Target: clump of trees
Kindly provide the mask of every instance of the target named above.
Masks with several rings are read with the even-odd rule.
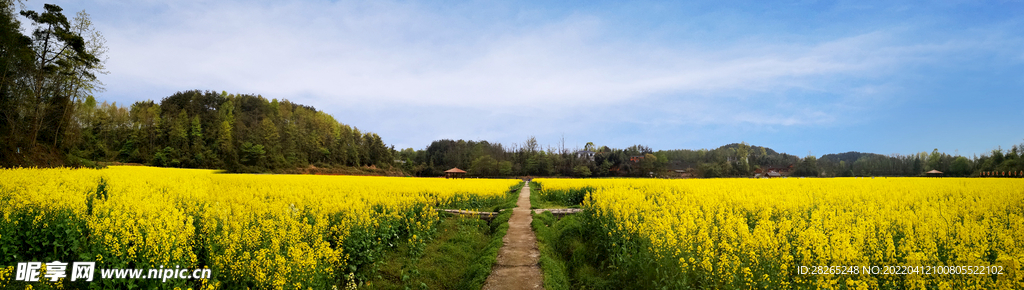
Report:
[[[23,10],[19,14],[29,20],[32,28],[30,35],[23,35],[20,29],[21,24],[15,13],[15,3],[10,0],[3,0],[0,4],[0,135],[5,137],[0,144],[0,165],[61,165],[65,159],[63,152],[74,145],[74,140],[68,137],[74,126],[76,104],[96,92],[103,89],[96,75],[104,73],[105,42],[101,34],[93,28],[88,14],[82,11],[69,20],[58,5],[46,4],[42,12]]]
[[[455,167],[467,169],[468,175],[482,177],[536,176],[594,177],[623,176],[648,176],[652,172],[658,172],[665,166],[648,146],[636,145],[623,149],[615,149],[604,146],[598,147],[589,142],[585,148],[569,149],[562,145],[543,148],[533,136],[522,143],[506,146],[500,143],[492,143],[487,141],[439,140],[432,142],[427,148],[420,150],[409,148],[397,152],[397,157],[403,162],[402,167],[405,171],[417,176],[440,176],[445,170]],[[592,158],[581,151],[593,152]]]
[[[104,102],[99,104],[91,97],[80,103],[73,120],[77,125],[72,134],[77,141],[70,151],[73,156],[94,160],[142,163],[157,166],[200,168],[220,168],[235,172],[265,172],[313,165],[317,167],[358,166],[390,167],[393,161],[392,148],[387,147],[379,136],[338,122],[331,116],[312,107],[275,99],[269,100],[258,95],[218,93],[194,90],[174,94],[157,103],[150,101],[137,102],[126,108]]]

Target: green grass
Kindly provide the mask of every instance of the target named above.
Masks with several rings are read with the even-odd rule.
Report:
[[[507,210],[490,222],[481,219],[468,217],[444,217],[439,222],[436,235],[428,242],[422,254],[418,256],[407,245],[401,246],[392,251],[387,252],[379,263],[375,276],[359,288],[374,289],[478,289],[482,287],[492,268],[508,226],[507,222],[512,212]]]
[[[545,288],[549,290],[570,289],[565,262],[555,252],[552,248],[552,243],[557,235],[551,226],[555,222],[555,217],[549,212],[545,212],[540,214],[533,214],[532,226],[536,234],[538,244],[538,248],[541,255],[540,260],[540,265],[543,275],[543,284]]]
[[[535,195],[531,194],[531,209],[553,209],[574,208],[578,208],[578,206],[569,206],[558,202],[543,200]]]
[[[571,190],[555,191],[544,191],[539,184],[535,182],[530,182],[531,194],[530,198],[531,204],[531,209],[549,209],[572,208],[579,208],[585,196],[594,190],[591,188],[587,188]]]
[[[364,281],[359,289],[481,289],[491,272],[508,227],[508,221],[512,214],[512,210],[505,210],[489,222],[475,217],[455,216],[440,212],[441,217],[436,227],[436,232],[426,243],[425,248],[421,251],[414,250],[406,243],[386,252],[377,263],[369,281]],[[471,209],[496,211],[514,207],[521,185],[511,187],[508,196],[501,200],[491,200],[483,204],[477,204]]]
[[[631,282],[623,283],[624,280],[616,277],[615,270],[608,268],[608,256],[594,240],[598,238],[597,233],[585,224],[585,214],[568,215],[560,219],[548,212],[534,214],[532,225],[537,235],[538,245],[540,252],[540,266],[543,273],[545,289],[613,289],[636,288],[636,284]]]

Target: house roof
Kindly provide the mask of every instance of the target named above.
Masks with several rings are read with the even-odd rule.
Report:
[[[930,174],[941,174],[944,173],[937,170],[932,170],[925,173]]]
[[[462,170],[457,168],[448,169],[450,170],[445,171],[445,173],[465,173],[467,172]]]

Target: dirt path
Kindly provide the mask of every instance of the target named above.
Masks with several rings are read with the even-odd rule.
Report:
[[[517,204],[509,221],[509,228],[503,240],[504,244],[500,250],[494,267],[483,288],[487,290],[508,289],[543,289],[542,283],[543,279],[539,266],[539,251],[537,247],[536,237],[531,227],[532,218],[530,207],[530,189],[527,185],[522,188]]]

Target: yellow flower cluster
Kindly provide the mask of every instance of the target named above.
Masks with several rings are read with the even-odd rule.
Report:
[[[697,288],[794,289],[1023,289],[1024,235],[1024,181],[1012,179],[922,178],[859,178],[805,179],[789,178],[768,180],[748,179],[664,180],[648,179],[536,179],[544,191],[589,187],[596,189],[583,201],[586,214],[606,238],[607,248],[624,247],[622,253],[650,252],[661,267],[677,268],[680,272],[660,271],[659,275]],[[993,266],[1002,271],[1002,275],[950,274],[951,266]],[[831,266],[857,266],[853,268],[839,268]]]
[[[261,289],[323,289],[344,282],[343,276],[366,264],[352,261],[374,261],[358,255],[372,255],[364,248],[382,248],[381,244],[404,242],[423,243],[423,237],[432,230],[438,218],[433,206],[471,198],[503,198],[516,180],[501,180],[332,176],[219,174],[209,170],[173,169],[127,166],[113,166],[106,169],[0,169],[0,207],[4,216],[0,223],[0,245],[14,245],[18,260],[7,261],[10,257],[0,258],[1,266],[47,258],[20,247],[16,236],[36,237],[54,227],[53,223],[81,224],[81,235],[66,237],[82,247],[72,249],[73,256],[58,258],[97,262],[97,268],[147,268],[172,267],[213,269],[213,279],[202,284],[207,287],[234,286]],[[155,282],[154,286],[169,288],[192,285],[182,281]],[[346,245],[363,245],[355,250],[345,249]]]

